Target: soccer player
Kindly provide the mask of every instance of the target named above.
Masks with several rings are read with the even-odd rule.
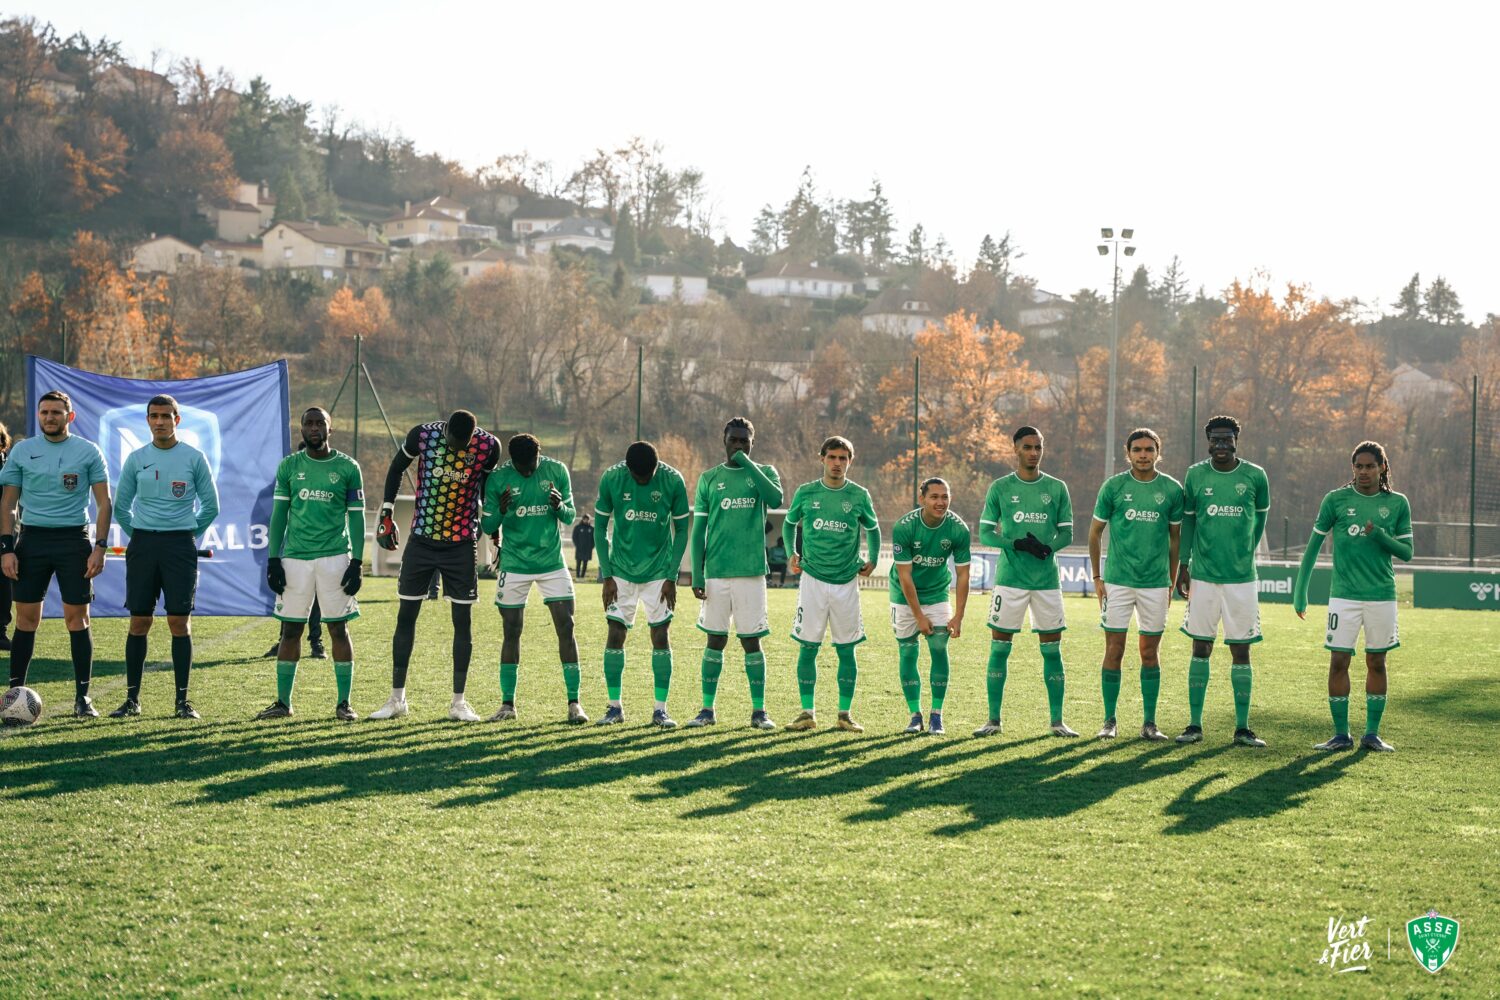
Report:
[[[655,702],[651,725],[667,730],[677,726],[666,710],[674,661],[668,633],[676,605],[676,580],[689,539],[691,515],[685,483],[679,471],[659,461],[654,445],[640,440],[628,446],[624,462],[612,466],[601,477],[596,508],[598,519],[597,541],[607,633],[603,667],[609,705],[599,725],[623,723],[621,691],[625,660],[624,642],[635,621],[639,604],[644,604],[652,649],[651,657]]]
[[[192,658],[191,619],[198,577],[198,547],[195,539],[211,525],[219,512],[218,494],[208,460],[202,452],[176,437],[180,416],[177,400],[165,394],[152,397],[147,403],[147,421],[153,440],[130,454],[124,462],[116,490],[114,516],[129,539],[126,554],[126,607],[131,612],[125,652],[127,687],[126,699],[110,716],[118,718],[140,715],[139,697],[151,628],[158,599],[163,602],[171,635],[171,655],[175,681],[177,718],[200,719],[188,698]]]
[[[1187,556],[1180,561],[1176,583],[1177,594],[1188,601],[1181,631],[1193,640],[1188,678],[1190,723],[1176,739],[1180,744],[1202,741],[1202,715],[1210,673],[1210,657],[1220,623],[1231,654],[1231,680],[1236,716],[1235,744],[1261,748],[1267,744],[1249,728],[1252,676],[1250,646],[1261,641],[1255,556],[1266,522],[1270,503],[1269,484],[1264,469],[1236,456],[1241,423],[1229,415],[1213,416],[1204,427],[1210,458],[1190,466],[1185,477],[1181,549]]]
[[[1151,428],[1132,430],[1125,445],[1129,469],[1107,479],[1098,493],[1089,536],[1089,552],[1106,641],[1101,677],[1105,722],[1097,736],[1110,739],[1117,737],[1116,707],[1121,685],[1126,634],[1133,614],[1137,621],[1143,718],[1141,738],[1152,742],[1168,739],[1156,725],[1156,709],[1160,687],[1159,645],[1165,629],[1172,584],[1177,569],[1184,498],[1181,483],[1156,469],[1161,457],[1161,439]],[[1109,532],[1109,557],[1101,576],[1101,545],[1106,526]]]
[[[1368,440],[1359,444],[1352,454],[1353,475],[1350,483],[1325,495],[1299,569],[1294,589],[1294,611],[1305,620],[1309,579],[1326,536],[1333,534],[1333,573],[1328,610],[1325,648],[1330,651],[1328,690],[1335,735],[1314,749],[1345,750],[1353,747],[1348,721],[1349,668],[1356,641],[1363,628],[1366,654],[1366,729],[1359,746],[1369,751],[1392,752],[1395,748],[1378,736],[1387,696],[1386,654],[1399,646],[1395,583],[1392,556],[1408,562],[1413,554],[1411,515],[1407,497],[1392,490],[1387,456],[1381,444]]]
[[[1065,674],[1060,645],[1061,633],[1066,629],[1059,574],[1054,553],[1072,543],[1073,513],[1067,484],[1040,470],[1044,447],[1043,434],[1033,426],[1022,426],[1013,435],[1017,471],[994,481],[989,488],[979,525],[980,542],[1001,549],[998,570],[988,621],[992,637],[987,673],[989,720],[973,732],[977,737],[1000,733],[1003,695],[1013,637],[1019,632],[1029,608],[1032,631],[1038,634],[1050,712],[1050,732],[1057,737],[1078,736],[1063,720]]]
[[[278,595],[274,615],[282,624],[282,637],[276,666],[277,699],[255,717],[261,720],[292,716],[292,696],[304,628],[314,607],[327,607],[326,622],[334,651],[334,670],[337,690],[336,719],[355,722],[359,717],[349,705],[353,675],[353,648],[347,624],[360,616],[355,596],[361,587],[365,521],[364,491],[360,466],[348,456],[329,447],[331,415],[319,406],[306,409],[299,425],[304,447],[281,460],[275,478],[272,515],[268,535],[267,584]]]
[[[862,733],[864,728],[852,719],[851,710],[858,674],[856,646],[865,640],[857,577],[868,577],[876,567],[880,549],[880,531],[870,495],[864,487],[846,477],[854,456],[853,444],[842,436],[831,436],[821,444],[819,456],[824,471],[821,478],[798,486],[783,523],[782,541],[790,555],[791,572],[801,574],[798,587],[798,604],[791,635],[799,645],[797,668],[801,712],[786,728],[797,732],[816,728],[815,697],[818,654],[825,635],[829,635],[837,655],[838,711],[837,729]],[[861,529],[866,541],[866,558],[860,559],[859,546]],[[803,537],[800,551],[796,545],[799,526]]]
[[[411,428],[387,472],[376,540],[382,547],[394,552],[400,538],[391,515],[403,473],[415,459],[418,463],[413,520],[398,579],[399,610],[393,638],[392,692],[387,702],[369,716],[373,719],[391,719],[407,714],[405,687],[417,619],[435,577],[441,575],[444,593],[449,601],[454,631],[452,643],[453,693],[448,717],[457,721],[478,722],[479,717],[466,702],[465,688],[472,651],[471,613],[478,596],[477,545],[484,478],[496,467],[501,449],[495,436],[477,426],[476,416],[467,410],[456,410],[444,421],[434,421]]]
[[[69,426],[75,417],[69,396],[56,390],[43,394],[38,401],[37,424],[42,434],[16,444],[0,472],[0,571],[14,583],[15,623],[10,656],[10,687],[25,686],[46,592],[53,576],[57,577],[75,676],[74,716],[98,717],[89,695],[94,654],[88,610],[93,598],[91,579],[103,571],[111,507],[105,462],[99,446],[70,433]],[[90,546],[87,529],[87,504],[91,493],[96,506],[95,542]],[[16,539],[16,504],[22,504],[20,539]]]
[[[550,613],[556,633],[567,698],[567,722],[581,725],[589,720],[580,703],[580,665],[574,629],[575,602],[573,580],[562,555],[560,528],[573,522],[575,515],[568,469],[561,462],[540,454],[539,443],[531,434],[517,434],[507,442],[509,460],[491,475],[484,494],[482,529],[487,535],[502,529],[502,544],[496,598],[502,623],[503,638],[499,670],[502,705],[489,721],[516,720],[515,697],[524,614],[533,582],[537,586]]]
[[[701,602],[697,626],[709,636],[701,664],[703,708],[687,725],[694,728],[716,724],[715,702],[731,620],[745,654],[744,665],[752,703],[751,727],[765,731],[777,728],[764,708],[766,670],[760,639],[768,634],[765,532],[767,511],[780,505],[783,498],[779,476],[774,467],[755,463],[750,457],[754,442],[754,425],[745,417],[735,417],[726,423],[722,436],[727,461],[702,473],[696,485],[691,543],[693,593]]]
[[[950,509],[950,485],[942,478],[930,478],[922,483],[919,492],[920,506],[897,521],[892,532],[895,572],[890,578],[891,621],[897,642],[901,686],[911,718],[905,732],[912,735],[924,732],[921,712],[918,633],[926,638],[930,659],[931,710],[928,730],[935,735],[945,734],[942,715],[950,671],[948,640],[959,638],[969,593],[970,535],[967,524]],[[957,575],[955,604],[948,603],[948,588],[953,576],[947,567],[951,558]]]

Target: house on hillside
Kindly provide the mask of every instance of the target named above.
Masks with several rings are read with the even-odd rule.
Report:
[[[381,231],[388,243],[413,246],[427,241],[467,239],[498,240],[498,231],[496,227],[469,222],[469,207],[446,196],[438,196],[418,203],[406,202],[402,212],[381,221]]]
[[[37,74],[35,85],[55,105],[66,104],[78,97],[78,79],[71,74],[59,71],[49,63]]]
[[[310,222],[296,222],[284,221],[274,226],[262,236],[262,267],[267,270],[286,269],[310,271],[326,279],[376,271],[385,267],[388,260],[387,245],[375,241],[365,230]]]
[[[886,289],[860,313],[861,326],[865,330],[912,338],[929,324],[936,323],[939,318],[931,305],[906,286],[891,286]]]
[[[1040,339],[1049,339],[1058,335],[1062,330],[1071,312],[1072,304],[1067,298],[1038,288],[1032,288],[1027,302],[1018,310],[1018,322],[1024,334]]]
[[[517,208],[510,219],[511,234],[519,239],[549,231],[559,225],[565,220],[580,215],[580,207],[564,199],[545,198],[531,201]]]
[[[685,264],[646,264],[632,280],[634,284],[649,291],[655,300],[665,302],[679,298],[684,304],[695,305],[703,303],[708,298],[708,287],[707,274]]]
[[[608,255],[614,248],[613,227],[597,219],[578,217],[573,217],[562,220],[551,228],[530,238],[530,245],[538,252],[545,253],[557,246],[568,246],[580,249],[597,249]]]
[[[128,265],[138,274],[176,274],[181,268],[197,266],[202,260],[201,250],[173,236],[153,236],[129,247]]]
[[[1435,400],[1446,400],[1460,390],[1451,380],[1444,377],[1436,366],[1427,365],[1415,366],[1402,362],[1391,373],[1391,383],[1385,394],[1386,398],[1400,408],[1409,409],[1423,402]]]
[[[246,276],[254,276],[261,266],[262,244],[255,242],[237,242],[221,240],[210,240],[201,245],[202,264],[209,267],[242,269]]]
[[[833,300],[854,294],[856,281],[833,268],[822,267],[816,262],[787,262],[773,265],[747,279],[746,286],[749,293],[765,297],[780,297],[786,305],[793,299]]]
[[[166,105],[175,105],[177,101],[177,90],[168,77],[148,69],[117,64],[109,67],[100,75],[94,89],[98,93],[105,96],[128,95],[142,96]]]

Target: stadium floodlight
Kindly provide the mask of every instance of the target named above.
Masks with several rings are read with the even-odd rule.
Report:
[[[1118,374],[1119,315],[1118,308],[1119,274],[1118,259],[1121,249],[1127,257],[1134,256],[1136,248],[1128,242],[1135,236],[1133,228],[1122,228],[1120,238],[1114,238],[1114,228],[1103,227],[1099,230],[1106,242],[1096,246],[1100,256],[1108,256],[1113,248],[1114,258],[1112,270],[1112,322],[1110,344],[1106,430],[1104,475],[1107,480],[1113,473],[1113,465],[1117,448],[1116,435],[1116,409]]]

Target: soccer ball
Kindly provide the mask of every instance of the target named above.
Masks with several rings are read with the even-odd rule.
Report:
[[[6,727],[22,727],[31,725],[40,717],[43,706],[41,697],[35,690],[28,687],[19,686],[8,689],[0,700],[0,722]]]

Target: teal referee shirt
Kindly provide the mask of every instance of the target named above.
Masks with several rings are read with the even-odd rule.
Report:
[[[173,447],[162,449],[152,443],[139,448],[126,458],[117,487],[114,506],[115,517],[128,537],[137,528],[153,531],[172,531],[187,530],[198,536],[214,521],[219,511],[219,499],[208,461],[201,451],[179,440]]]
[[[0,487],[12,486],[21,488],[22,525],[32,527],[77,527],[88,523],[88,507],[92,485],[108,482],[103,454],[96,444],[70,433],[62,441],[54,442],[41,435],[27,439],[13,446],[0,474]]]

